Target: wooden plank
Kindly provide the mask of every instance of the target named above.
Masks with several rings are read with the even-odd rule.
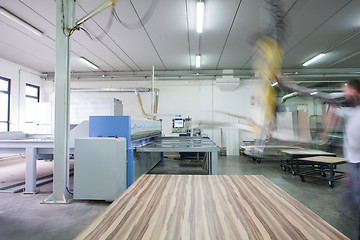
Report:
[[[336,154],[323,151],[314,149],[280,149],[281,152],[289,155],[293,155],[295,157],[299,155],[307,155],[312,156],[310,155],[317,156],[336,156]]]
[[[317,162],[333,164],[342,163],[346,162],[345,158],[340,157],[322,156],[316,156],[312,157],[309,157],[298,159],[300,161],[306,161]]]
[[[143,175],[132,185],[84,230],[75,239],[315,239],[347,239],[345,236],[288,194],[273,184],[263,176],[249,175],[230,176],[226,175]]]

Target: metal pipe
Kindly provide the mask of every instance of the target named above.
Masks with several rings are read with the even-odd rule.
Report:
[[[233,70],[232,74],[225,73],[221,70],[213,69],[208,69],[206,70],[173,70],[169,71],[161,70],[157,70],[156,75],[157,79],[187,79],[191,78],[195,79],[212,78],[227,76],[232,76],[240,78],[254,78],[255,72],[249,69],[245,70]],[[351,77],[360,77],[360,68],[338,68],[334,69],[304,69],[300,70],[296,69],[283,69],[283,76],[289,76],[300,81],[302,77],[306,81],[310,81],[309,77],[315,79],[327,77],[329,78],[338,77],[342,78]],[[142,78],[146,80],[150,80],[152,71],[150,70],[142,71],[117,71],[81,72],[73,72],[71,75],[72,79],[87,79],[98,78],[102,80],[116,78],[120,79],[133,78]],[[49,72],[43,74],[42,78],[50,80],[54,78],[54,72]],[[335,80],[329,79],[333,82]]]
[[[155,81],[154,68],[154,64],[152,67],[152,76],[151,74],[152,78],[151,80],[152,82],[152,87],[151,91],[152,89],[151,96],[151,111],[152,115],[154,113],[155,105],[155,94],[154,90],[155,86]]]
[[[101,88],[97,89],[91,88],[73,88],[72,87],[71,92],[92,92],[111,93],[116,93],[133,92],[149,92],[151,91],[150,88]],[[159,92],[159,89],[155,89],[156,92]]]
[[[281,102],[283,103],[287,101],[286,100],[297,96],[300,94],[298,92],[295,92],[285,95],[281,98]]]
[[[330,95],[333,95],[334,98],[343,96],[341,88],[317,88],[316,90],[320,91],[321,92],[330,92]],[[299,92],[295,92],[285,95],[281,98],[281,102],[283,103],[287,100],[291,98],[295,97],[299,95]]]
[[[107,0],[92,11],[87,15],[82,18],[75,23],[75,26],[78,26],[85,22],[89,19],[96,15],[97,14],[113,4],[119,0]]]
[[[155,96],[155,101],[154,110],[154,114],[157,114],[158,109],[159,97],[159,91],[156,91]]]

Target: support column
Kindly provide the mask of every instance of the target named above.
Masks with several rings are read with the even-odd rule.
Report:
[[[211,151],[213,152],[209,152],[208,161],[209,175],[218,175],[218,158],[217,151]]]
[[[30,194],[36,193],[36,149],[31,147],[32,148],[28,147],[30,148],[26,148],[26,163],[25,182],[25,192],[23,193],[32,193]]]
[[[55,118],[54,141],[54,162],[53,193],[42,203],[68,203],[72,198],[68,191],[69,187],[69,154],[68,145],[69,123],[70,77],[70,38],[65,35],[67,31],[63,29],[64,27],[71,28],[71,12],[76,10],[72,7],[73,0],[56,0],[56,57],[55,80]]]

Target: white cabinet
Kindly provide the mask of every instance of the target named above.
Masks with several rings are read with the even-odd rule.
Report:
[[[73,198],[76,199],[100,200],[113,201],[126,189],[126,138],[81,138],[75,140],[74,178],[74,193]]]

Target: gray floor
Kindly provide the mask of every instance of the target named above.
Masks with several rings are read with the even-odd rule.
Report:
[[[49,239],[53,240],[62,239],[72,239],[78,234],[98,215],[110,204],[102,201],[72,201],[72,203],[63,205],[43,204],[39,204],[51,194],[52,184],[48,184],[40,187],[40,193],[33,195],[25,195],[21,193],[12,194],[6,193],[0,193],[0,239]],[[311,181],[301,182],[298,176],[294,176],[288,172],[283,172],[277,160],[265,160],[261,163],[257,163],[246,157],[242,156],[228,156],[219,158],[219,174],[233,174],[237,175],[246,174],[256,174],[263,175],[328,222],[347,236],[352,239],[356,239],[356,230],[354,221],[350,218],[341,213],[338,209],[338,199],[340,192],[341,186],[340,182],[336,182],[334,188],[330,188],[326,181]],[[155,174],[160,173],[183,174],[203,174],[205,173],[201,168],[202,163],[195,160],[179,160],[168,158],[162,163],[160,163],[150,172]],[[1,185],[6,183],[1,177]],[[4,171],[5,166],[0,166]]]

